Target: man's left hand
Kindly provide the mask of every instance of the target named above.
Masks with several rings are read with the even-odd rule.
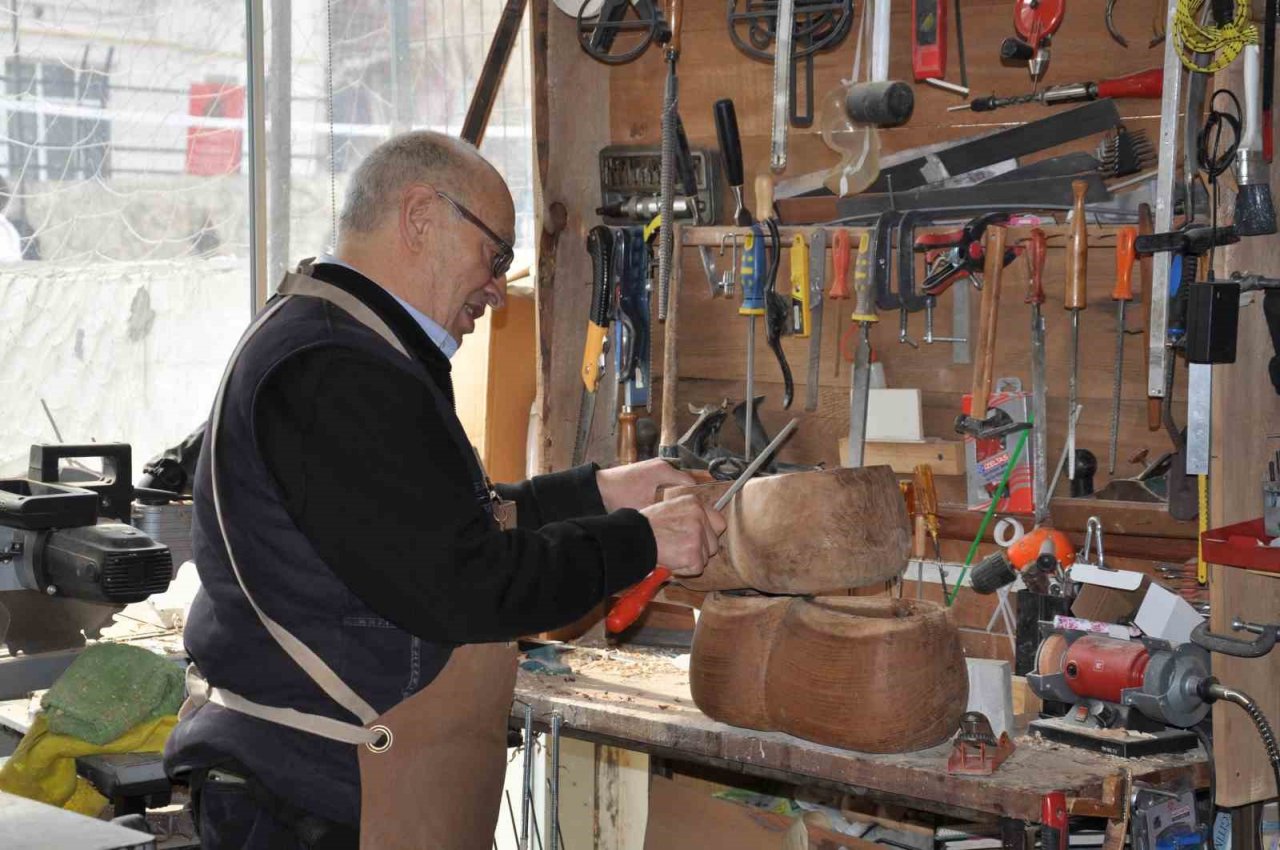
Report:
[[[656,458],[640,462],[601,470],[596,473],[596,481],[606,511],[610,512],[625,508],[640,510],[654,504],[657,500],[657,492],[660,487],[693,485],[697,482],[690,475],[675,468],[664,460]]]

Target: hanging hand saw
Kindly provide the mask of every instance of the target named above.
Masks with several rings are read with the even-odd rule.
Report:
[[[587,238],[587,249],[592,259],[592,295],[581,369],[583,385],[579,419],[572,459],[575,466],[584,462],[589,441],[597,394],[605,368],[610,316],[612,271],[614,248],[614,233],[610,228],[601,225],[592,228]]]

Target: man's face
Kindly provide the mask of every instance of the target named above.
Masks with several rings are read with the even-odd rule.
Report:
[[[453,338],[461,342],[465,335],[471,333],[487,308],[500,309],[505,303],[506,275],[493,276],[494,260],[504,249],[480,227],[455,210],[445,197],[439,197],[440,217],[445,231],[435,243],[443,247],[443,255],[430,258],[440,273],[442,325]],[[514,208],[509,192],[498,177],[486,173],[480,178],[478,190],[465,193],[445,193],[453,202],[461,205],[508,245],[514,243]]]

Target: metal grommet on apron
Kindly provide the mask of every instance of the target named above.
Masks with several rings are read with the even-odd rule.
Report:
[[[381,753],[385,752],[391,748],[394,737],[390,729],[384,725],[379,724],[369,727],[369,731],[378,734],[379,738],[372,742],[365,745],[368,750],[373,753]]]
[[[507,725],[514,693],[517,651],[514,643],[471,644],[455,647],[441,672],[425,688],[381,714],[345,684],[323,659],[261,609],[245,585],[222,514],[217,469],[217,442],[224,398],[231,372],[247,342],[292,296],[316,297],[334,305],[409,358],[406,348],[376,313],[350,293],[309,276],[309,262],[304,261],[297,272],[287,273],[278,290],[281,297],[256,319],[232,352],[216,397],[207,433],[213,503],[228,562],[245,597],[272,638],[331,699],[361,721],[357,724],[289,708],[260,704],[225,689],[210,686],[193,666],[188,670],[188,698],[181,713],[185,717],[209,703],[287,727],[357,746],[361,791],[360,849],[367,850],[428,846],[448,850],[488,850],[499,815],[505,767]],[[494,516],[505,530],[515,527],[514,504],[495,504]],[[391,749],[398,732],[402,744]]]

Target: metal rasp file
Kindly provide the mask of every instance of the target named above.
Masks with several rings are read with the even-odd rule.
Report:
[[[809,291],[811,320],[805,407],[806,412],[812,412],[817,409],[818,399],[823,321],[823,308],[826,265],[827,231],[819,227],[811,234],[809,246]]]

